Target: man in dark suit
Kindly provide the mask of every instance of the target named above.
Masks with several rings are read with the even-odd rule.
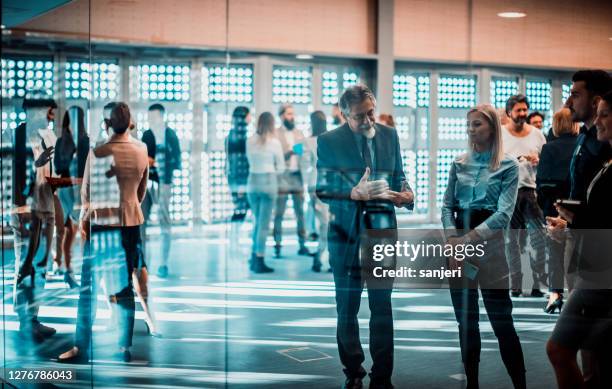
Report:
[[[319,137],[317,153],[317,196],[330,206],[330,219],[328,240],[330,259],[334,277],[338,318],[337,325],[337,339],[340,357],[347,378],[344,388],[361,388],[366,372],[362,366],[364,355],[360,342],[357,316],[364,284],[359,254],[360,236],[367,229],[397,229],[394,207],[413,207],[414,196],[407,184],[403,170],[398,134],[394,129],[375,123],[375,112],[376,100],[370,89],[363,85],[356,85],[345,90],[339,102],[345,124]],[[370,388],[392,388],[391,379],[393,364],[393,324],[391,302],[392,279],[384,287],[368,285],[368,299],[371,312],[370,325],[370,350],[373,361]]]

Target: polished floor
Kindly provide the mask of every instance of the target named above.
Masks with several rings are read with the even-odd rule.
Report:
[[[68,288],[60,278],[49,277],[43,296],[39,319],[59,332],[45,343],[34,346],[23,342],[17,335],[18,322],[12,306],[13,269],[11,249],[3,251],[3,362],[7,368],[51,368],[68,367],[76,369],[77,380],[70,383],[44,384],[37,387],[157,388],[247,388],[339,388],[344,380],[336,348],[334,291],[331,274],[310,272],[310,258],[296,255],[297,248],[292,236],[287,239],[282,258],[267,261],[277,270],[273,274],[257,275],[249,273],[246,264],[249,251],[248,226],[236,233],[223,224],[190,232],[176,231],[171,253],[170,278],[162,279],[152,276],[150,280],[151,302],[162,338],[147,337],[139,305],[135,329],[132,363],[124,363],[114,358],[116,339],[108,307],[100,293],[94,333],[94,362],[87,365],[60,365],[54,359],[73,344],[78,290]],[[460,388],[464,386],[456,326],[447,290],[396,290],[393,295],[395,330],[395,365],[393,381],[397,388]],[[514,300],[514,316],[526,359],[528,387],[548,389],[557,386],[545,353],[544,346],[557,317],[542,313],[545,299],[524,297]],[[482,388],[509,389],[511,384],[501,361],[496,340],[481,305],[483,343],[480,378]],[[369,305],[364,301],[360,315],[361,337],[367,351]],[[159,241],[154,234],[148,246],[152,270],[156,270]],[[368,355],[364,367],[372,366]],[[31,384],[16,387],[36,387]]]

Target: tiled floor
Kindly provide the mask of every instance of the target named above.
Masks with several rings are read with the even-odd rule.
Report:
[[[334,291],[331,274],[327,273],[316,274],[310,271],[310,257],[297,257],[295,242],[287,241],[284,259],[267,260],[277,271],[266,275],[250,275],[246,265],[249,241],[246,231],[231,239],[231,249],[228,229],[216,227],[173,239],[171,277],[162,280],[152,275],[150,282],[150,295],[162,338],[147,337],[139,306],[134,337],[133,362],[125,364],[114,359],[116,337],[104,297],[100,295],[94,333],[94,364],[65,366],[53,362],[58,354],[68,349],[73,341],[78,290],[69,290],[62,281],[53,279],[47,282],[40,313],[41,321],[56,328],[59,333],[39,346],[27,345],[17,335],[17,318],[12,309],[13,270],[10,250],[4,251],[4,321],[3,356],[6,367],[70,367],[76,369],[78,381],[55,386],[69,388],[82,387],[121,388],[255,387],[269,388],[340,388],[343,378],[336,348]],[[397,290],[393,295],[395,330],[395,366],[393,380],[397,388],[462,388],[463,384],[457,332],[448,290]],[[555,388],[553,373],[543,347],[557,318],[541,312],[545,299],[515,298],[514,316],[525,354],[529,388]],[[483,311],[481,326],[483,345],[480,377],[482,388],[510,388],[511,384],[501,361],[495,337]],[[364,302],[360,315],[361,337],[367,348],[369,306]],[[159,252],[159,240],[152,238],[148,252],[153,255]],[[152,258],[151,269],[156,270],[156,259]],[[368,355],[364,367],[372,366]]]

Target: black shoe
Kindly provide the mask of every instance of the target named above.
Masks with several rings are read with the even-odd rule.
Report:
[[[46,326],[41,323],[36,319],[32,320],[32,327],[33,331],[36,331],[46,338],[53,336],[56,332],[57,331],[53,328],[48,326]]]
[[[378,380],[380,379],[371,379],[370,382],[369,389],[393,389],[394,387],[392,384],[390,379]]]
[[[131,362],[132,358],[132,356],[129,350],[125,349],[119,351],[118,356],[121,359],[126,363]]]
[[[560,314],[563,305],[564,303],[562,299],[558,297],[553,303],[549,304],[544,308],[544,312],[550,314],[554,314],[557,309]]]
[[[274,272],[274,269],[267,266],[266,265],[263,257],[255,257],[255,263],[252,271],[259,274],[262,273],[269,273]]]
[[[168,267],[165,265],[163,265],[158,268],[157,276],[160,278],[166,278],[168,275]]]
[[[531,297],[538,297],[540,298],[545,296],[543,292],[539,289],[535,288],[531,290]]]
[[[511,292],[511,296],[514,297],[520,297],[522,294],[523,293],[521,289],[512,289]]]
[[[362,389],[363,387],[363,383],[361,378],[347,378],[342,388],[345,389]]]
[[[279,245],[275,245],[274,248],[274,257],[277,258],[281,258],[281,246]]]
[[[309,256],[311,255],[309,251],[305,246],[301,246],[298,251],[297,254],[303,256]]]
[[[321,270],[322,264],[320,260],[317,252],[313,257],[312,271],[317,273],[321,272]]]

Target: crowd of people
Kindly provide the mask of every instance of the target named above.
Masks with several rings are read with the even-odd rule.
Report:
[[[570,95],[563,108],[554,113],[548,134],[543,133],[544,114],[529,111],[529,100],[522,94],[511,96],[502,112],[487,104],[475,106],[466,113],[468,149],[452,162],[440,217],[448,245],[488,241],[487,258],[469,263],[475,270],[472,278],[449,281],[450,298],[458,325],[461,353],[469,388],[477,388],[481,347],[478,303],[479,289],[506,368],[515,388],[527,388],[526,369],[521,344],[512,319],[512,299],[525,295],[521,256],[529,257],[531,297],[543,297],[542,286],[550,290],[545,313],[561,312],[546,348],[560,388],[611,387],[612,292],[612,168],[612,78],[603,70],[584,70],[574,73]],[[49,99],[24,99],[27,121],[15,129],[13,163],[13,212],[11,216],[16,261],[15,306],[24,338],[40,343],[56,332],[38,320],[37,290],[43,289],[55,234],[54,268],[71,288],[80,287],[74,347],[58,357],[62,363],[91,360],[91,330],[95,316],[98,286],[103,287],[118,330],[118,352],[123,361],[130,361],[135,313],[135,296],[142,306],[149,334],[159,336],[148,300],[148,264],[155,255],[146,251],[147,225],[154,210],[162,232],[157,277],[169,277],[172,222],[169,209],[174,171],[181,168],[181,148],[176,133],[166,125],[164,105],[154,103],[148,110],[149,129],[138,139],[129,106],[122,102],[106,105],[103,130],[91,148],[82,108],[67,109],[57,140],[47,129],[55,114],[56,103]],[[235,234],[251,212],[253,221],[251,254],[247,264],[253,273],[273,273],[266,251],[267,238],[272,233],[274,258],[283,258],[283,221],[290,196],[297,225],[297,255],[312,257],[312,272],[331,271],[336,289],[338,351],[346,377],[345,388],[361,388],[366,374],[357,318],[363,288],[367,289],[370,314],[371,388],[392,388],[393,354],[392,280],[374,287],[360,273],[360,238],[365,230],[397,230],[396,208],[413,209],[414,197],[403,167],[400,141],[391,114],[376,115],[376,100],[371,90],[362,84],[347,88],[331,113],[332,130],[323,111],[311,112],[309,137],[296,127],[294,107],[286,103],[278,108],[279,125],[271,112],[260,112],[251,134],[251,111],[242,105],[233,110],[231,128],[225,143],[227,177],[234,208],[230,221]],[[113,285],[92,247],[92,233],[107,228],[119,231],[126,260],[120,268],[120,286]],[[107,179],[116,183],[119,203],[109,207],[92,197],[92,170],[101,166]],[[72,246],[79,231],[83,242],[83,263],[79,286],[72,265]],[[449,257],[446,266],[458,269],[460,260]],[[308,239],[319,242],[313,252],[306,245]],[[582,352],[582,368],[578,368],[577,352]],[[33,169],[27,170],[27,158],[33,158]],[[43,240],[42,256],[36,256]]]

